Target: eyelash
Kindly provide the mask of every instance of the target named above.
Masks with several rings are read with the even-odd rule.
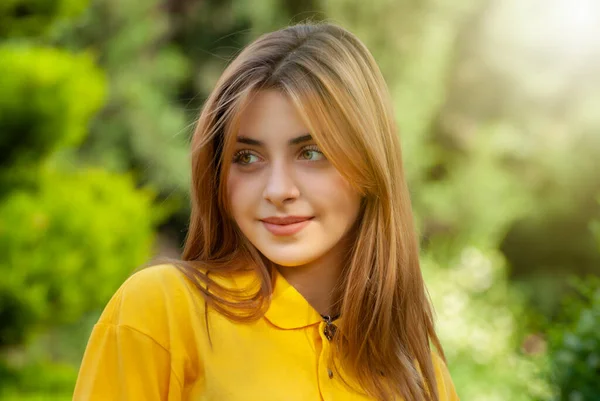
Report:
[[[244,165],[249,165],[253,163],[241,163],[240,160],[244,155],[255,155],[252,151],[247,149],[242,149],[244,150],[237,151],[234,155],[233,159],[233,163]],[[300,150],[299,154],[301,154],[307,151],[312,151],[317,152],[324,156],[324,155],[319,149],[316,145],[307,145]]]

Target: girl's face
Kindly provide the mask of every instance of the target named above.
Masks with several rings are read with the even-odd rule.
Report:
[[[271,261],[282,266],[301,266],[311,263],[344,246],[344,241],[340,241],[348,232],[357,218],[360,206],[360,196],[339,173],[320,151],[289,100],[277,90],[257,92],[240,117],[240,125],[227,184],[227,188],[233,217],[242,232],[257,249]]]

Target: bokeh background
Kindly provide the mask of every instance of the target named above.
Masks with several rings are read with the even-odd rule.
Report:
[[[0,5],[0,400],[69,400],[90,330],[110,296],[134,269],[159,256],[178,256],[186,232],[188,212],[188,143],[198,111],[225,65],[243,46],[261,34],[305,19],[333,21],[353,31],[368,45],[380,65],[392,93],[420,235],[423,269],[436,310],[438,328],[458,392],[463,401],[577,401],[600,400],[600,87],[600,2],[593,0],[1,0]]]

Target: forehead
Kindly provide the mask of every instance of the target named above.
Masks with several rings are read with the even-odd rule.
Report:
[[[305,125],[293,104],[286,95],[277,90],[263,90],[252,94],[248,102],[239,116],[239,130],[238,135],[260,140],[265,141],[271,141],[279,139],[288,139],[308,132]]]

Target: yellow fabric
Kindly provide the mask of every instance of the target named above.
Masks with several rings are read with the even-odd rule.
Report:
[[[172,265],[162,265],[148,268],[131,276],[113,296],[93,330],[82,362],[73,400],[192,400],[197,401],[292,400],[368,400],[365,396],[349,390],[334,373],[331,379],[327,364],[330,345],[323,333],[325,325],[322,318],[295,289],[280,274],[276,277],[271,305],[264,318],[250,324],[232,322],[209,308],[208,319],[212,349],[208,339],[203,299],[190,281]],[[434,362],[441,401],[457,401],[458,397],[443,361],[434,354]],[[238,279],[230,281],[233,286],[247,285]]]

